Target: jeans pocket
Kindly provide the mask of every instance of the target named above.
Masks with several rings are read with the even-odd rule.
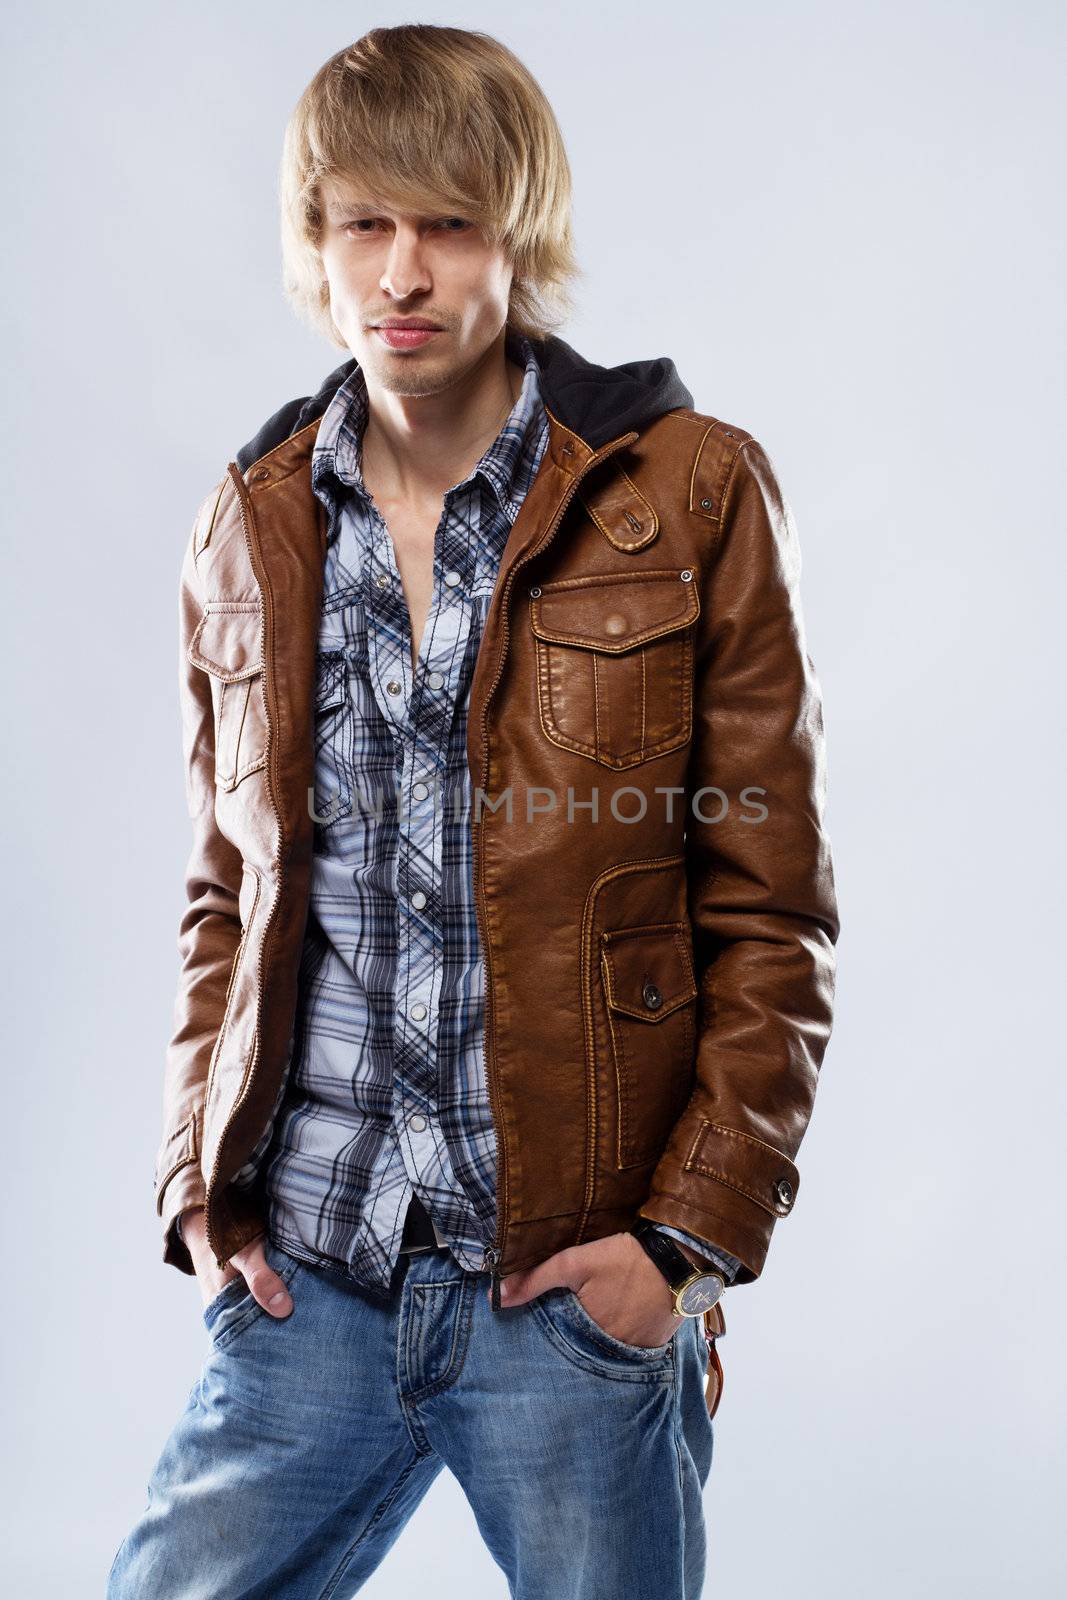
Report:
[[[265,1315],[273,1321],[286,1320],[275,1318],[257,1301],[243,1276],[239,1275],[227,1283],[203,1309],[203,1319],[215,1348],[225,1348],[238,1336]],[[264,1244],[264,1252],[267,1262],[289,1289],[301,1264],[298,1259],[289,1255],[268,1239]]]
[[[206,1325],[210,1328],[217,1312],[226,1304],[235,1303],[249,1292],[247,1283],[242,1274],[238,1273],[235,1277],[229,1279],[203,1307],[202,1315]]]
[[[578,1366],[613,1378],[669,1380],[674,1372],[674,1335],[664,1344],[656,1346],[640,1346],[621,1340],[600,1326],[585,1307],[576,1292],[568,1287],[555,1287],[545,1291],[531,1302],[543,1327],[557,1348]]]

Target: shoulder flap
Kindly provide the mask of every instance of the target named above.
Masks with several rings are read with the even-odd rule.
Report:
[[[716,525],[720,522],[725,495],[731,472],[739,452],[754,436],[735,425],[709,418],[707,427],[699,441],[692,467],[689,510]]]

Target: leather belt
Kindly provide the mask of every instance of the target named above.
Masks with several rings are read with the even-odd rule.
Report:
[[[439,1248],[433,1224],[429,1214],[417,1195],[413,1193],[406,1215],[400,1246],[401,1251],[410,1254]]]

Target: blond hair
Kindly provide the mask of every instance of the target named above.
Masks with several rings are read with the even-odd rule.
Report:
[[[319,247],[323,222],[320,182],[329,177],[357,182],[377,198],[414,211],[451,206],[477,222],[492,244],[500,244],[514,267],[507,321],[516,332],[542,337],[570,311],[569,282],[582,275],[575,259],[571,219],[571,175],[562,136],[552,108],[533,76],[511,51],[488,34],[444,26],[410,24],[373,30],[329,59],[305,88],[287,124],[279,179],[284,291],[299,315],[339,346],[345,343],[333,322]]]

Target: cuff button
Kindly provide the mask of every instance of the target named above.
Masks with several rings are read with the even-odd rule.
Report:
[[[792,1206],[795,1197],[793,1186],[787,1178],[780,1178],[776,1184],[775,1192],[780,1205],[787,1209]]]

